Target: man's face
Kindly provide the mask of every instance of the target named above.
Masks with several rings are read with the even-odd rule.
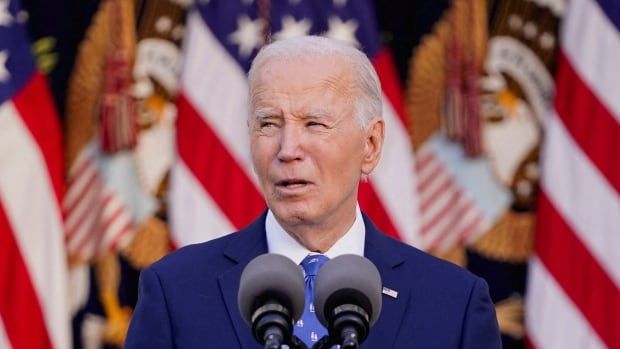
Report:
[[[354,113],[355,100],[358,94],[351,68],[340,58],[315,57],[290,60],[273,59],[265,63],[256,76],[249,123],[251,150],[254,167],[268,205],[280,222],[290,227],[300,224],[322,225],[346,219],[353,213],[356,203],[358,183],[362,173],[370,173],[378,160],[376,145],[378,127],[382,143],[383,125],[380,120],[374,120],[368,130],[363,130]]]

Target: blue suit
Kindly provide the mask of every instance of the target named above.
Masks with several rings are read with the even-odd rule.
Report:
[[[139,298],[130,326],[125,349],[139,348],[260,348],[239,313],[236,300],[240,276],[247,263],[258,255],[268,252],[265,231],[265,214],[248,227],[236,233],[212,241],[183,248],[167,256],[142,272],[140,279]],[[384,235],[364,216],[366,229],[365,254],[377,267],[381,274],[383,285],[398,292],[397,298],[383,294],[383,308],[379,319],[371,330],[368,338],[361,347],[369,349],[404,348],[462,348],[481,349],[502,348],[493,305],[488,294],[488,288],[483,280],[452,264],[442,261]]]

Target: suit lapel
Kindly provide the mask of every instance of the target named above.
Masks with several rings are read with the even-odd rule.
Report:
[[[246,265],[254,258],[260,255],[268,252],[265,234],[265,213],[262,216],[246,228],[236,233],[238,235],[237,239],[233,239],[224,252],[224,256],[236,264],[219,276],[218,280],[222,297],[226,305],[227,310],[240,344],[240,348],[258,348],[258,345],[251,332],[251,329],[243,320],[238,310],[237,297],[241,275]]]
[[[382,308],[380,317],[371,330],[369,336],[362,346],[365,348],[392,348],[402,323],[403,317],[408,307],[410,295],[410,287],[408,281],[398,270],[406,260],[398,253],[397,243],[379,231],[369,219],[364,214],[364,220],[366,229],[365,248],[365,257],[372,261],[376,266],[380,272],[383,286],[398,292],[396,298],[385,294],[382,295]]]

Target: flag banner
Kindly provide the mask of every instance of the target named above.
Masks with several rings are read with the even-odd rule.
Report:
[[[387,233],[413,245],[419,245],[417,189],[413,153],[409,137],[398,76],[389,51],[380,43],[374,8],[369,1],[240,1],[213,1],[197,1],[187,20],[187,35],[184,42],[184,61],[181,77],[176,137],[178,155],[171,172],[169,217],[173,236],[178,246],[208,240],[231,232],[249,223],[266,208],[252,169],[246,123],[248,115],[246,73],[257,50],[268,41],[310,34],[323,35],[344,41],[364,51],[371,60],[380,78],[383,90],[386,134],[381,163],[367,182],[361,185],[359,197],[361,208]]]
[[[454,248],[475,240],[494,222],[509,202],[509,194],[495,178],[487,161],[481,155],[482,151],[480,109],[477,88],[486,53],[488,17],[486,3],[481,1],[454,0],[450,7],[436,23],[433,31],[424,37],[416,48],[411,60],[407,91],[407,113],[413,127],[411,131],[416,153],[416,167],[418,175],[418,190],[420,194],[420,233],[423,248],[438,255],[444,255]]]
[[[174,154],[174,122],[176,115],[175,99],[181,59],[180,43],[185,33],[184,20],[186,3],[166,0],[122,1],[102,1],[81,44],[69,85],[66,119],[67,129],[68,190],[63,206],[67,221],[67,243],[75,277],[74,288],[80,296],[74,298],[74,344],[75,348],[106,347],[122,347],[137,295],[137,282],[139,271],[168,253],[172,248],[167,227],[165,202],[168,173]]]
[[[528,289],[526,301],[526,319],[527,339],[531,348],[620,348],[620,339],[618,335],[620,306],[620,187],[620,85],[620,72],[616,67],[620,57],[620,13],[617,1],[582,0],[569,2],[561,25],[558,59],[555,78],[556,90],[552,111],[545,118],[545,140],[542,154],[541,183],[533,257],[528,270]]]
[[[421,40],[412,57],[407,92],[407,111],[413,125],[412,137],[416,150],[420,197],[421,233],[425,248],[432,253],[461,265],[487,280],[496,308],[504,348],[522,348],[524,335],[523,308],[527,263],[532,252],[539,173],[539,151],[544,132],[543,125],[551,107],[554,90],[553,75],[557,45],[557,28],[563,9],[560,2],[508,0],[486,1],[465,1],[455,0],[431,33]]]
[[[61,129],[51,94],[43,74],[39,72],[31,52],[31,44],[25,25],[29,14],[21,9],[19,0],[0,1],[0,251],[0,348],[70,348],[69,315],[67,281],[67,263],[64,245],[63,222],[60,206],[63,189],[62,177],[63,173]]]

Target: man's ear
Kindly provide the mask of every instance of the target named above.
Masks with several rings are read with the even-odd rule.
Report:
[[[377,118],[370,121],[365,132],[364,154],[363,154],[361,170],[363,175],[369,175],[377,165],[380,158],[384,139],[384,126],[385,128],[384,120],[380,118]]]

